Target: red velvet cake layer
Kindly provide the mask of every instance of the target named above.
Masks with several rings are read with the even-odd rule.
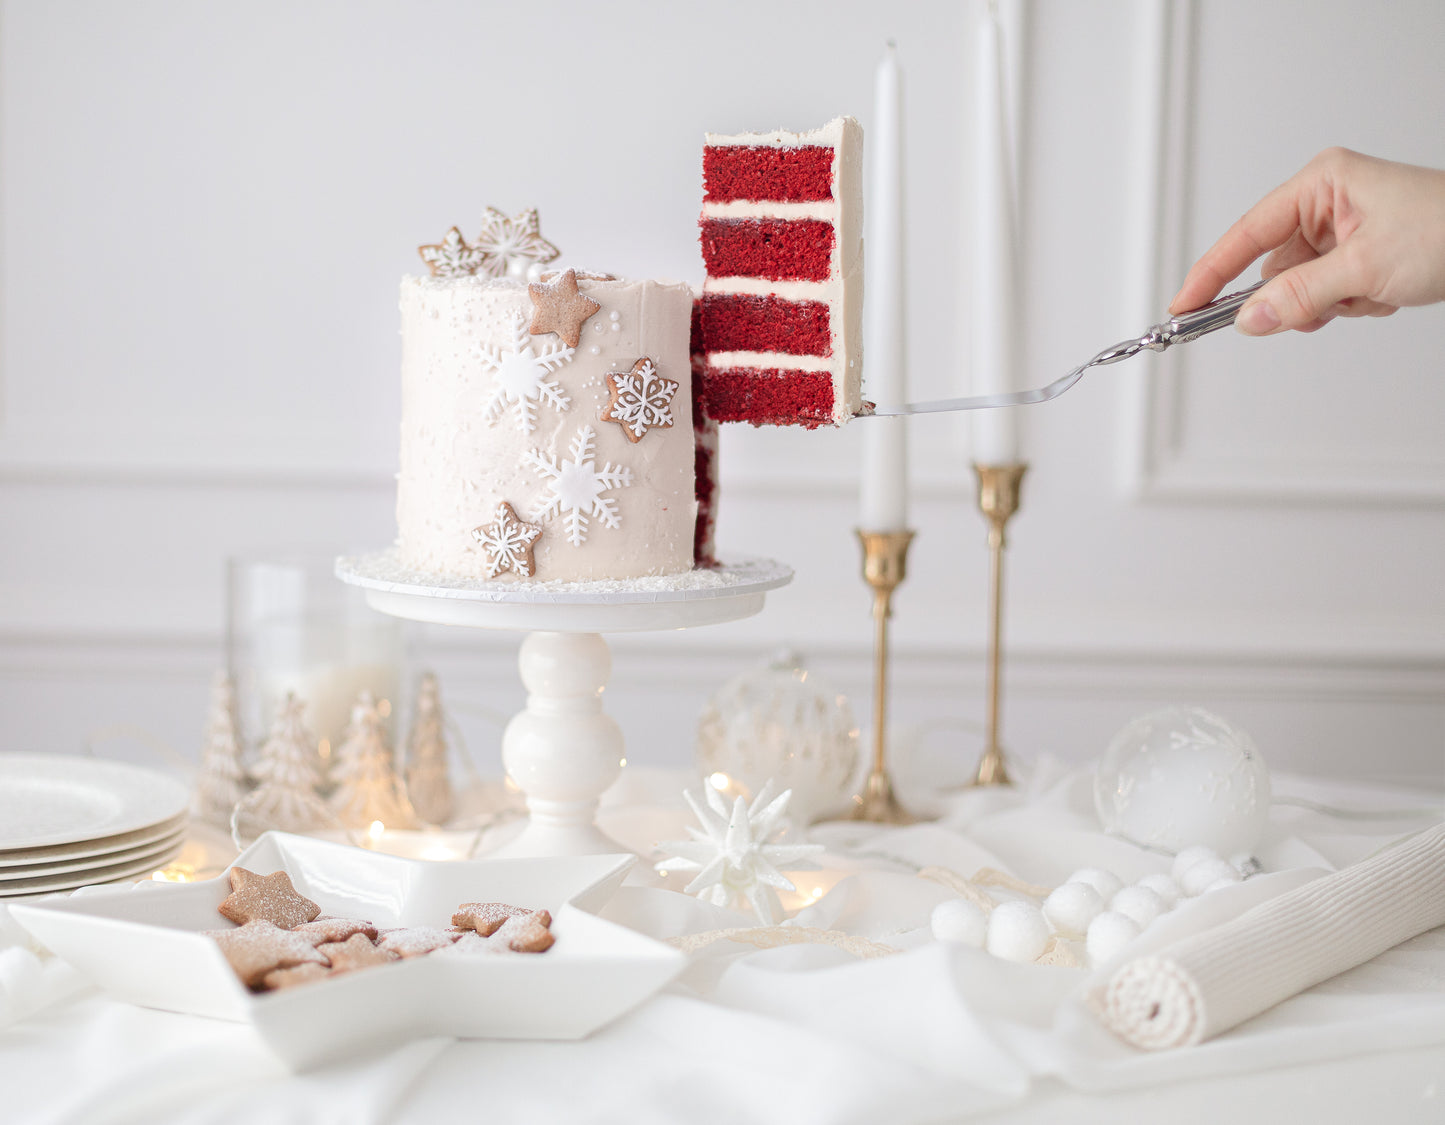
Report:
[[[701,328],[707,351],[711,353],[735,351],[768,351],[799,356],[831,356],[832,350],[828,304],[815,301],[789,301],[782,298],[735,294],[705,293],[702,298]]]
[[[786,148],[771,146],[726,145],[704,147],[703,164],[706,202],[738,201],[807,202],[832,200],[834,148],[827,146],[806,146]]]
[[[719,369],[709,367],[703,378],[703,396],[710,417],[718,422],[745,421],[755,425],[801,425],[808,428],[831,424],[834,395],[831,375],[825,372],[743,368]]]
[[[695,496],[698,504],[694,534],[694,567],[711,567],[716,565],[713,543],[714,518],[713,503],[716,486],[716,453],[711,445],[700,440],[695,443]]]
[[[702,219],[700,239],[708,277],[750,277],[778,281],[788,280],[825,281],[829,279],[835,231],[831,223],[815,219]]]

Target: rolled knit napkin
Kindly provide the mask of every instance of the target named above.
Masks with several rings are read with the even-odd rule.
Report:
[[[1162,1049],[1196,1044],[1232,1028],[1305,989],[1356,966],[1409,939],[1445,923],[1445,824],[1441,824],[1363,861],[1260,904],[1230,922],[1181,941],[1155,955],[1139,957],[1122,965],[1108,980],[1097,1010],[1104,1024],[1125,1041],[1144,1049]]]

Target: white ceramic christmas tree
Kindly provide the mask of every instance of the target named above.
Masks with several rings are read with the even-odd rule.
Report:
[[[412,722],[408,735],[405,774],[407,794],[417,815],[429,824],[443,824],[451,818],[454,807],[453,793],[448,770],[448,748],[445,729],[445,717],[440,703],[438,680],[432,672],[426,672],[420,681]]]
[[[408,828],[415,824],[415,815],[403,791],[386,738],[384,724],[371,691],[362,691],[353,709],[351,720],[342,742],[336,751],[332,774],[335,787],[329,801],[332,812],[347,828],[369,828],[375,821],[391,828]]]
[[[289,692],[280,705],[278,715],[259,753],[258,760],[252,772],[261,784],[240,803],[238,810],[260,826],[305,833],[325,826],[329,817],[315,794],[322,777],[316,764],[318,760],[317,740],[307,727],[304,719],[305,703]]]
[[[243,746],[240,734],[234,681],[225,670],[217,670],[213,680],[209,709],[203,740],[200,765],[192,803],[192,812],[199,818],[215,824],[228,825],[235,806],[247,794],[248,786],[242,760]]]

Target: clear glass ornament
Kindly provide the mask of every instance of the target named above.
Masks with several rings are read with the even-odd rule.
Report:
[[[1105,830],[1139,844],[1175,852],[1189,846],[1204,845],[1225,857],[1252,855],[1266,828],[1271,796],[1269,773],[1251,736],[1225,719],[1197,707],[1174,706],[1136,718],[1116,735],[1098,765],[1095,780],[1095,804]]]
[[[695,761],[707,783],[725,793],[753,798],[770,779],[780,788],[793,790],[789,818],[803,825],[845,804],[858,760],[859,731],[848,700],[807,669],[796,654],[782,650],[765,665],[728,680],[705,705],[699,721]]]

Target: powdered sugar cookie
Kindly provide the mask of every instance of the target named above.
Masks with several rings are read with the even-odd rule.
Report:
[[[434,927],[419,926],[395,928],[381,931],[376,945],[403,958],[417,957],[452,944],[459,935]]]
[[[343,942],[321,944],[316,949],[329,960],[333,972],[347,972],[384,964],[397,959],[398,954],[377,946],[363,933],[355,933]]]
[[[312,921],[320,914],[320,906],[296,892],[289,876],[283,871],[262,875],[234,866],[230,871],[231,894],[217,907],[222,915],[241,925],[260,920],[269,922],[285,931],[299,924]]]
[[[483,903],[476,902],[461,904],[451,918],[453,926],[465,930],[471,930],[484,937],[492,935],[511,917],[525,915],[532,913],[525,908],[494,902]]]
[[[326,966],[327,958],[307,939],[279,928],[268,921],[256,920],[230,930],[206,931],[206,935],[215,940],[235,972],[248,987],[256,987],[270,970],[311,962]]]
[[[363,934],[371,941],[375,941],[379,929],[373,924],[364,920],[322,916],[294,927],[291,932],[304,936],[315,944],[344,942],[355,934]]]

